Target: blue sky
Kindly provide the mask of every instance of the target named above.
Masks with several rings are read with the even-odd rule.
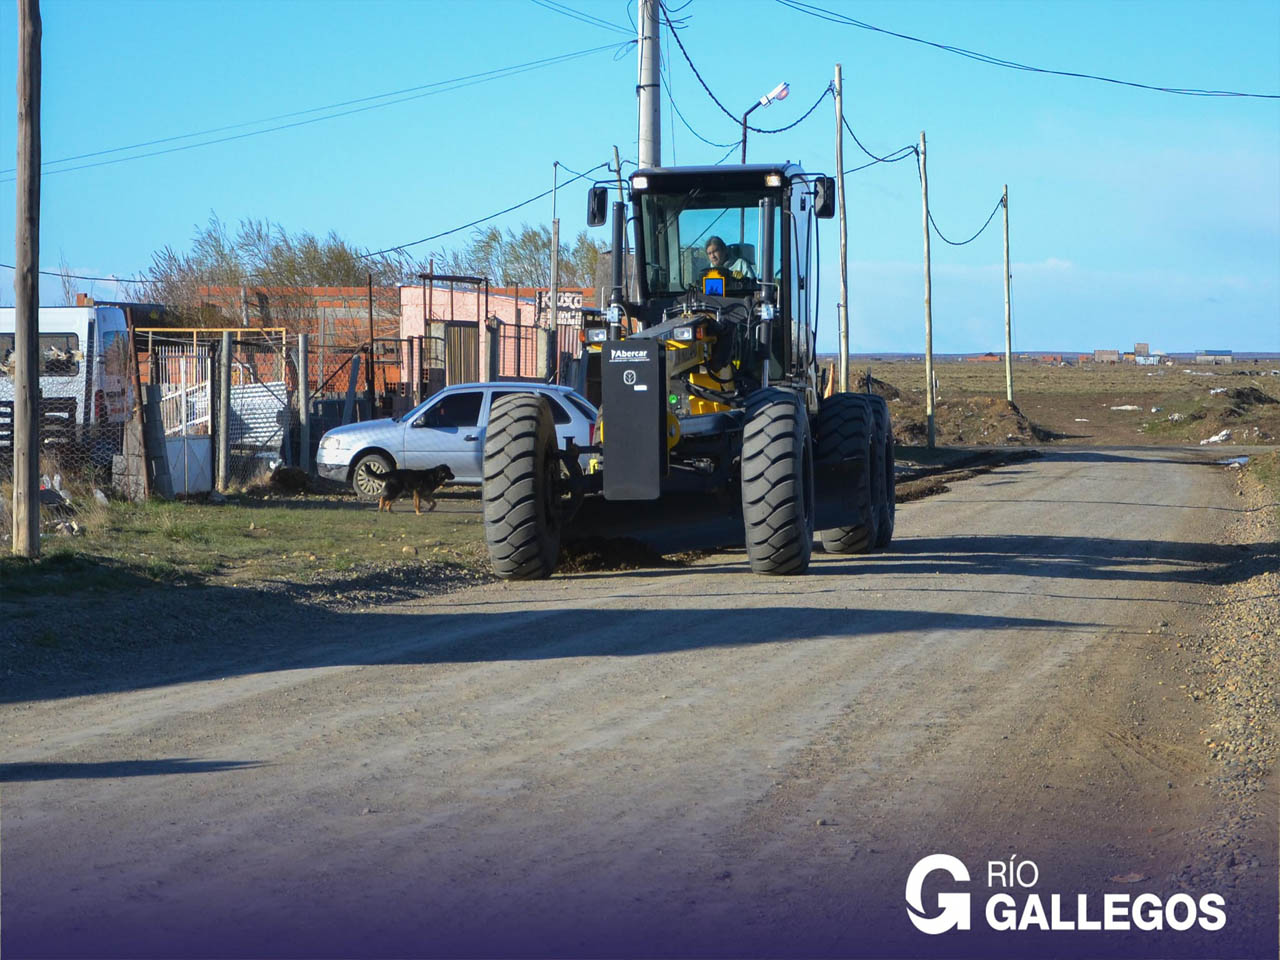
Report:
[[[813,102],[843,63],[847,117],[867,147],[884,153],[928,135],[931,208],[942,232],[961,239],[980,227],[1007,182],[1010,192],[1015,340],[1018,349],[1089,349],[1144,341],[1167,351],[1212,347],[1280,351],[1280,100],[1175,96],[1089,81],[1001,69],[888,36],[820,21],[770,0],[691,0],[681,37],[712,90],[737,113],[780,80],[791,82],[791,98],[752,115],[757,127],[788,124]],[[232,225],[244,217],[267,217],[292,231],[335,232],[373,250],[443,231],[549,188],[555,159],[579,171],[610,158],[613,144],[634,160],[636,57],[629,47],[617,59],[611,51],[362,113],[182,152],[45,175],[42,202],[42,266],[101,276],[134,274],[165,244],[181,249],[212,212]],[[49,160],[283,114],[627,40],[524,0],[426,2],[293,0],[44,0],[44,160]],[[1032,64],[1163,85],[1280,93],[1280,5],[1273,2],[825,2],[821,5],[885,28]],[[851,307],[855,351],[920,350],[923,330],[920,199],[914,164],[910,160],[849,175]],[[933,243],[934,348],[943,352],[1002,348],[1003,306],[999,217],[990,230],[967,247]],[[808,169],[833,172],[834,121],[830,102],[789,134],[750,136],[751,160],[800,160]],[[708,139],[730,143],[738,131],[701,90],[675,46],[663,36],[671,93],[685,117]],[[664,96],[663,163],[712,163],[726,152],[698,142],[673,115]],[[823,233],[823,349],[833,348],[837,240],[834,223]],[[16,76],[16,5],[0,3],[0,74]],[[560,192],[561,231],[571,236],[585,225],[585,188],[577,184]],[[11,78],[0,111],[0,168],[13,167],[16,109]],[[627,27],[634,9],[623,0],[563,0],[566,5]],[[549,198],[495,222],[549,221]],[[0,223],[15,222],[12,182],[0,184]],[[0,262],[14,262],[8,228],[0,240]],[[12,303],[11,271],[5,270],[0,301]],[[846,168],[862,161],[846,139]],[[41,294],[52,301],[60,286],[50,279]],[[113,285],[97,283],[92,291],[109,299]]]

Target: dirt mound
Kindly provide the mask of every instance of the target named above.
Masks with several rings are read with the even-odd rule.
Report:
[[[927,441],[927,427],[924,421],[913,420],[903,423],[895,423],[893,429],[895,442],[902,445],[915,446],[925,445]]]
[[[1235,406],[1246,408],[1251,406],[1270,405],[1280,403],[1277,399],[1253,386],[1246,386],[1227,390],[1226,396]]]
[[[1039,440],[1036,430],[1015,404],[1001,398],[987,397],[973,397],[940,404],[938,409],[940,426],[939,435],[954,443],[1030,443]]]
[[[940,402],[935,409],[935,435],[938,443],[949,445],[1000,445],[1042,443],[1060,439],[1064,436],[1030,422],[1016,405],[1002,398],[980,396]],[[907,445],[921,445],[927,443],[927,421],[912,418],[894,424],[895,441]]]
[[[895,400],[901,398],[901,391],[893,385],[878,379],[870,375],[870,392],[875,394],[887,400]],[[868,391],[868,373],[864,372],[858,376],[853,387],[854,392],[864,393]]]
[[[647,545],[632,538],[585,537],[567,542],[562,547],[558,568],[559,572],[574,573],[625,570],[660,567],[683,566],[680,562],[666,558]]]

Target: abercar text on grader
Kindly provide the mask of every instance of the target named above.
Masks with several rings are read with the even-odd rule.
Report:
[[[613,290],[607,326],[587,330],[584,359],[599,367],[601,405],[592,446],[557,449],[552,413],[544,399],[528,393],[495,400],[485,440],[483,490],[486,538],[493,567],[502,578],[548,577],[556,566],[562,537],[586,500],[700,502],[710,511],[740,512],[752,571],[793,575],[809,565],[815,529],[825,550],[850,554],[885,546],[892,537],[894,518],[893,441],[888,407],[879,396],[848,392],[822,398],[815,352],[818,283],[816,220],[833,216],[835,181],[788,164],[732,166],[639,169],[629,180],[636,271],[630,300],[622,285],[627,204],[613,202]],[[588,222],[597,227],[607,220],[610,186],[597,185],[590,190]]]

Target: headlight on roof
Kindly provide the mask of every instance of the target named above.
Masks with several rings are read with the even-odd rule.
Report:
[[[767,187],[776,188],[782,186],[782,176],[777,173],[773,173],[766,175],[765,182]]]
[[[638,191],[645,190],[649,187],[647,176],[633,176],[631,179],[631,188]]]
[[[587,341],[591,343],[597,343],[604,342],[608,336],[608,332],[606,328],[602,327],[589,328],[586,332]]]

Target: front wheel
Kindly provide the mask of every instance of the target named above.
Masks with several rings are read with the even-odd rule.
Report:
[[[814,485],[813,452],[807,413],[795,394],[779,389],[761,389],[748,400],[748,417],[744,428],[741,464],[742,498],[746,546],[753,573],[788,574],[804,573],[810,563],[814,529]]]
[[[391,462],[384,454],[371,453],[363,456],[357,461],[351,475],[351,483],[358,499],[364,501],[374,501],[380,499],[384,491],[385,481],[379,476],[393,469]]]
[[[549,577],[558,562],[562,521],[560,468],[553,417],[546,397],[521,392],[494,399],[485,438],[483,491],[485,536],[494,573],[505,579],[537,579]]]

